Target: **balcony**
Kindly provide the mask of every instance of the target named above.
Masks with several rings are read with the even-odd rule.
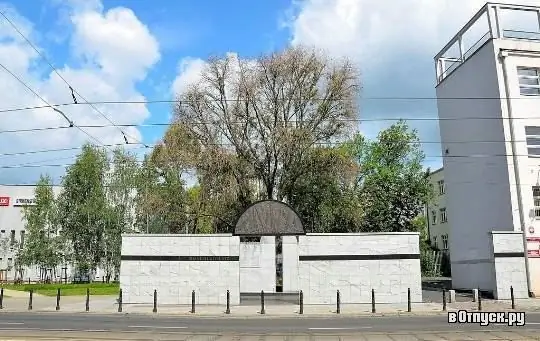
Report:
[[[540,6],[532,6],[516,5],[493,3],[486,3],[473,17],[449,42],[435,57],[436,73],[436,81],[437,85],[441,82],[461,64],[469,58],[488,41],[492,39],[500,39],[523,40],[540,42]]]

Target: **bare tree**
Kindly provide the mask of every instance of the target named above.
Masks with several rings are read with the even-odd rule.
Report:
[[[302,165],[307,156],[307,152],[313,145],[343,139],[356,124],[357,102],[360,87],[357,69],[347,60],[332,60],[314,50],[299,47],[289,49],[253,60],[240,60],[231,55],[223,59],[211,59],[202,73],[200,82],[190,86],[185,92],[178,94],[178,103],[175,108],[175,122],[188,130],[191,137],[198,142],[199,154],[212,149],[212,153],[205,153],[205,162],[213,167],[206,167],[206,171],[213,169],[221,162],[238,184],[238,192],[245,191],[255,182],[262,184],[264,198],[283,200],[286,188],[293,185],[305,169]]]

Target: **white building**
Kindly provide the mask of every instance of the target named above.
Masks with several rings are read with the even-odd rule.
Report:
[[[444,176],[443,167],[430,174],[429,180],[433,189],[433,196],[427,206],[427,217],[428,233],[431,245],[440,250],[448,250],[449,246],[449,232],[448,216],[446,206],[446,193],[445,195],[446,186],[444,180]]]
[[[508,296],[507,286],[521,286],[521,264],[529,293],[540,294],[540,149],[540,7],[494,4],[488,3],[459,31],[435,58],[437,79],[436,89],[446,188],[446,202],[453,283],[455,288],[477,288],[495,292],[496,296]]]

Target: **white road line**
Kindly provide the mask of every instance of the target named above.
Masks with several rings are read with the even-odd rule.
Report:
[[[336,328],[307,328],[310,330],[348,330],[365,329],[370,329],[373,327],[366,326],[365,327],[361,327],[345,328]]]
[[[169,327],[165,326],[128,326],[128,328],[140,328],[157,329],[185,329],[188,327],[182,326],[173,326]]]
[[[21,322],[0,322],[0,325],[22,325],[25,323]]]
[[[540,323],[538,322],[526,322],[525,325],[540,325]]]
[[[84,330],[84,332],[109,332],[109,330],[97,329],[92,329],[88,330]]]

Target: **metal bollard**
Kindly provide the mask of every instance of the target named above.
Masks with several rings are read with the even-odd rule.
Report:
[[[32,310],[33,304],[33,289],[30,289],[29,296],[28,310]]]
[[[482,301],[481,297],[481,293],[479,287],[478,289],[478,311],[481,311],[482,310],[482,306],[481,301]]]
[[[265,308],[264,295],[264,291],[261,291],[261,309],[260,314],[265,314]]]
[[[446,291],[444,288],[442,292],[443,307],[443,311],[446,311],[447,309]]]
[[[87,288],[86,296],[85,311],[88,312],[89,312],[89,306],[90,294],[90,290],[91,289]]]
[[[118,305],[118,312],[122,312],[122,301],[123,299],[122,290],[121,288],[119,292]]]
[[[338,314],[340,314],[340,291],[338,290],[337,289],[336,305],[337,303],[336,312]]]
[[[303,314],[304,308],[303,296],[303,292],[301,289],[300,294],[300,298],[299,296],[300,301],[300,305],[299,314]]]
[[[157,291],[155,288],[154,292],[153,307],[153,313],[157,313]]]
[[[376,308],[375,297],[375,293],[374,289],[372,289],[371,296],[372,309],[372,313],[376,313]]]
[[[195,312],[195,290],[192,290],[191,301],[191,313],[194,314]]]
[[[411,302],[411,292],[410,288],[408,288],[407,295],[408,296],[407,303],[408,304],[407,307],[407,311],[410,312],[412,311]]]
[[[512,285],[510,288],[511,304],[511,309],[515,309],[515,303],[514,290]],[[1,308],[1,302],[0,304],[0,310]]]
[[[56,302],[56,311],[59,311],[60,309],[60,297],[61,293],[60,288],[57,289]]]
[[[4,288],[0,288],[0,309],[3,309],[3,304],[4,292]]]
[[[224,313],[229,314],[230,314],[230,292],[231,291],[227,290],[226,297],[226,312]]]

